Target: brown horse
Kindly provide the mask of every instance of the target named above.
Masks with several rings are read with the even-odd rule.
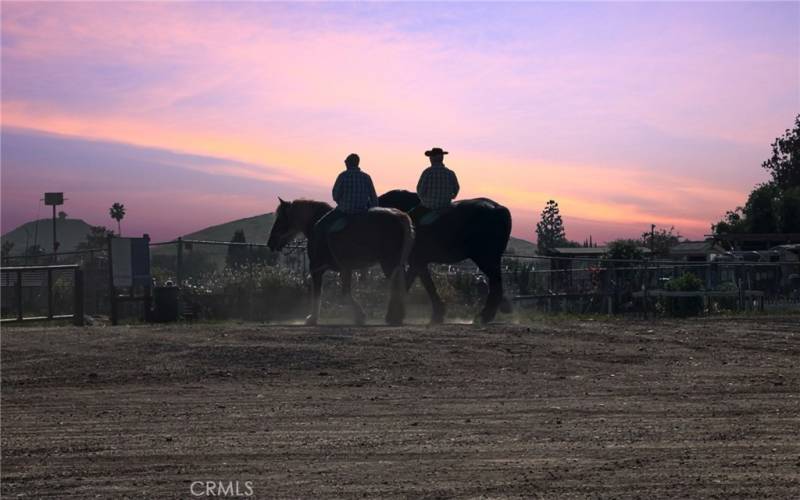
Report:
[[[424,216],[417,222],[415,242],[409,260],[409,269],[406,286],[411,286],[415,278],[419,277],[431,300],[432,306],[431,323],[442,323],[445,315],[445,304],[439,296],[428,268],[429,263],[455,263],[469,258],[485,273],[489,281],[489,291],[486,302],[479,315],[480,321],[485,323],[494,320],[498,308],[504,312],[511,312],[511,304],[503,295],[501,261],[510,236],[512,221],[509,209],[489,199],[480,198],[453,202],[451,207],[440,210],[427,223]],[[379,196],[379,205],[409,212],[419,205],[420,199],[416,193],[402,190],[394,190]]]
[[[319,318],[323,274],[327,269],[341,272],[343,291],[353,308],[355,324],[364,324],[365,314],[351,294],[351,270],[360,269],[378,263],[391,283],[391,295],[385,320],[390,324],[401,324],[405,316],[405,269],[414,239],[414,231],[410,218],[402,211],[389,208],[374,208],[362,214],[350,215],[345,226],[337,232],[329,233],[326,238],[314,238],[315,225],[332,207],[327,203],[309,200],[298,200],[287,202],[279,198],[280,203],[276,211],[275,221],[270,234],[268,245],[271,250],[277,251],[283,248],[301,232],[307,239],[313,289],[311,313],[306,319],[306,324],[315,325]],[[327,243],[325,248],[313,248],[315,240]]]

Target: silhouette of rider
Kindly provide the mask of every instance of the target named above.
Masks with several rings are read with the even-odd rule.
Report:
[[[332,190],[332,195],[337,206],[322,217],[315,226],[312,238],[312,248],[317,253],[328,249],[327,238],[328,234],[341,230],[346,224],[347,217],[351,215],[365,212],[370,208],[377,206],[377,195],[371,177],[359,168],[360,160],[359,156],[354,153],[347,156],[344,162],[346,169],[338,175]]]
[[[429,158],[431,166],[423,171],[417,185],[417,193],[421,201],[420,205],[411,211],[411,216],[415,223],[421,220],[424,216],[433,211],[437,211],[450,206],[452,201],[458,194],[460,187],[455,173],[444,165],[444,156],[449,153],[438,146],[424,153]]]

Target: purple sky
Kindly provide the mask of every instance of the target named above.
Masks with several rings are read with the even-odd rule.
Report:
[[[560,203],[569,239],[637,236],[651,224],[676,227],[684,236],[701,237],[725,211],[743,203],[752,186],[768,177],[759,164],[770,155],[770,143],[791,125],[800,108],[800,3],[441,3],[437,4],[129,3],[2,3],[2,232],[35,217],[43,191],[65,191],[69,216],[112,227],[107,208],[117,200],[128,207],[124,228],[164,239],[217,223],[274,210],[277,196],[329,198],[330,188],[348,152],[359,152],[379,191],[413,187],[426,162],[422,152],[434,145],[449,149],[448,165],[459,173],[464,197],[488,196],[512,208],[515,236],[534,240],[534,224],[544,204],[552,197]]]

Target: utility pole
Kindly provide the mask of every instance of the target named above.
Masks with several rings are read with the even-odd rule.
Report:
[[[56,254],[59,246],[57,239],[56,226],[56,208],[64,203],[63,192],[51,192],[49,193],[45,193],[44,197],[45,205],[48,205],[52,206],[52,222],[53,244],[53,259],[54,263],[58,262]]]

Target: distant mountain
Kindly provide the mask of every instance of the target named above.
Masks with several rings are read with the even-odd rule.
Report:
[[[224,241],[230,241],[235,231],[240,229],[244,230],[247,242],[254,243],[266,243],[274,221],[274,213],[268,213],[248,218],[241,219],[203,229],[183,236],[184,239]],[[536,253],[536,244],[520,238],[511,237],[506,250],[519,255],[532,255]],[[223,254],[227,252],[227,247],[218,246],[219,252]]]
[[[512,237],[509,240],[506,250],[506,252],[511,253],[518,255],[523,255],[528,256],[537,254],[537,248],[536,244],[523,239]]]
[[[182,236],[183,239],[213,241],[230,241],[236,231],[240,229],[244,231],[247,242],[266,244],[275,217],[273,213],[267,213],[208,227]],[[52,219],[42,219],[24,224],[1,236],[3,241],[13,241],[12,255],[23,254],[27,244],[33,246],[35,237],[38,244],[48,252],[52,251]],[[61,243],[60,251],[72,251],[81,243],[85,241],[91,226],[81,219],[59,219],[56,224],[57,238]],[[519,255],[533,255],[536,251],[536,245],[528,240],[511,237],[506,251]],[[228,246],[195,245],[202,251],[224,259]],[[173,245],[153,247],[153,255],[165,255],[175,252]]]
[[[183,236],[184,239],[224,241],[230,241],[236,231],[240,229],[244,231],[247,242],[252,243],[266,243],[274,221],[274,213],[267,213],[247,218],[241,219],[205,228]]]
[[[244,230],[246,242],[263,244],[267,242],[274,220],[274,213],[268,213],[246,218],[240,219],[202,229],[182,236],[183,240],[196,240],[229,242],[237,230]],[[196,255],[203,255],[209,258],[218,268],[223,267],[229,246],[221,245],[193,244],[186,250]],[[175,255],[176,250],[174,245],[164,245],[151,248],[152,256],[160,256]]]
[[[52,235],[52,219],[41,219],[26,223],[2,235],[2,242],[9,241],[15,243],[10,255],[20,255],[24,254],[26,247],[36,244],[43,248],[46,253],[51,253],[53,248]],[[78,244],[85,242],[91,226],[81,219],[67,219],[56,220],[56,238],[60,243],[59,252],[74,251]]]

